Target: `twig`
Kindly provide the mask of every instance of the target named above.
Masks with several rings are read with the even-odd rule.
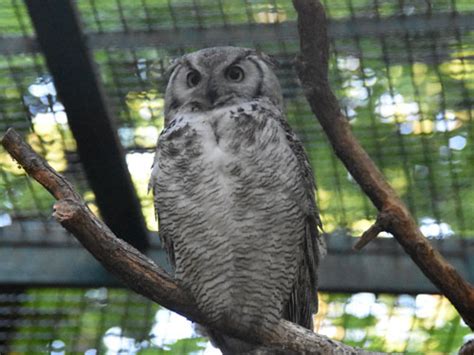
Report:
[[[64,228],[71,232],[90,253],[108,270],[123,281],[125,285],[149,299],[194,321],[203,325],[211,325],[205,314],[199,311],[193,299],[161,268],[140,252],[113,234],[109,228],[90,211],[68,181],[54,170],[44,159],[37,155],[27,143],[13,129],[9,129],[1,141],[2,145],[17,161],[24,168],[28,174],[48,189],[55,198],[60,200],[54,204],[54,215]],[[370,354],[363,350],[359,350],[310,331],[293,323],[281,319],[276,327],[270,329],[262,328],[260,333],[251,333],[233,324],[219,324],[219,330],[231,336],[240,338],[250,342],[293,351],[304,354]]]
[[[336,154],[379,211],[391,217],[384,229],[392,234],[422,271],[433,283],[451,302],[469,327],[474,330],[474,287],[462,278],[458,273],[430,244],[420,231],[415,221],[406,207],[353,135],[347,120],[343,115],[337,99],[331,89],[328,78],[329,43],[327,33],[327,23],[324,8],[319,0],[293,0],[294,6],[298,13],[298,28],[300,39],[301,54],[297,61],[297,69],[306,97],[313,111],[327,135]],[[380,226],[374,228],[369,234],[373,235]]]
[[[390,221],[390,216],[385,211],[379,212],[379,214],[375,223],[366,231],[362,235],[356,243],[353,248],[355,250],[360,250],[369,243],[376,238],[382,231],[386,231],[388,228],[388,224]]]

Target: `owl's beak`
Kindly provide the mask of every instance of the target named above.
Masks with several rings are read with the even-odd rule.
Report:
[[[208,100],[212,107],[214,104],[218,97],[217,91],[214,89],[211,89],[207,90],[207,95],[206,95]]]

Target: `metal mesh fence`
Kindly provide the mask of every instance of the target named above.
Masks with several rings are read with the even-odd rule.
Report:
[[[472,183],[473,171],[472,85],[473,66],[472,51],[474,36],[471,18],[474,7],[470,1],[331,1],[326,4],[331,21],[332,60],[330,78],[357,136],[411,209],[427,235],[431,237],[470,237],[474,228],[473,221],[469,216],[473,209]],[[343,227],[356,235],[373,221],[376,212],[332,153],[323,134],[311,114],[299,88],[293,68],[293,59],[298,50],[294,11],[290,3],[281,1],[149,1],[133,2],[94,0],[77,2],[88,40],[117,119],[122,143],[127,149],[127,160],[140,197],[149,228],[156,229],[150,197],[146,192],[147,168],[151,163],[154,143],[162,127],[163,89],[162,71],[172,57],[207,46],[231,44],[261,48],[281,62],[277,72],[283,86],[289,121],[304,141],[314,166],[319,187],[319,200],[327,232]],[[16,127],[28,134],[28,139],[57,168],[73,179],[90,202],[94,197],[84,178],[64,111],[32,34],[31,26],[23,4],[18,1],[2,1],[2,30],[0,65],[2,87],[0,128]],[[51,201],[35,184],[16,177],[20,172],[2,151],[3,220],[46,219]]]
[[[0,311],[2,318],[0,325],[0,353],[47,353],[59,355],[68,353],[97,354],[165,354],[209,354],[218,353],[209,343],[206,337],[188,321],[129,291],[102,288],[98,289],[33,289],[23,293],[0,293]],[[352,345],[368,349],[402,353],[445,354],[454,354],[469,337],[469,330],[446,299],[431,295],[405,295],[395,296],[382,294],[361,293],[353,295],[339,294],[322,294],[319,313],[315,319],[315,331]]]
[[[410,208],[425,235],[431,238],[459,240],[461,248],[474,233],[474,129],[472,105],[474,94],[474,4],[471,0],[332,0],[325,3],[330,20],[331,52],[330,80],[357,137]],[[318,184],[318,197],[326,232],[359,235],[375,220],[375,210],[335,156],[303,97],[294,69],[294,58],[299,49],[294,12],[290,2],[281,0],[139,0],[78,0],[77,4],[85,33],[117,122],[119,135],[149,229],[157,229],[150,196],[146,190],[155,142],[163,125],[163,72],[170,59],[189,51],[216,45],[232,45],[256,47],[275,57],[279,63],[277,74],[281,82],[289,121],[304,142],[314,168]],[[55,354],[75,352],[94,353],[155,353],[159,350],[170,353],[201,351],[208,346],[205,339],[188,340],[195,333],[191,330],[179,338],[160,334],[180,322],[153,304],[123,290],[41,289],[28,290],[23,288],[0,294],[0,352],[24,353],[47,352]],[[86,180],[64,109],[39,47],[24,3],[19,0],[0,0],[0,132],[14,126],[53,166],[72,181],[96,212],[94,194]],[[453,353],[466,338],[468,330],[445,299],[436,296],[344,295],[325,295],[316,323],[316,330],[348,343],[370,349],[416,353]],[[28,179],[4,151],[0,149],[0,244],[25,243],[44,246],[75,243],[50,229],[50,212],[53,200],[40,186]],[[159,324],[166,329],[153,332]]]

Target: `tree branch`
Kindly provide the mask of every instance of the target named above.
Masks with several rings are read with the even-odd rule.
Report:
[[[9,129],[1,141],[4,147],[26,171],[33,178],[41,184],[59,201],[55,203],[53,215],[61,224],[65,228],[74,235],[85,248],[108,270],[136,292],[175,312],[180,314],[193,321],[207,326],[211,325],[206,316],[198,310],[194,300],[160,267],[140,252],[113,234],[108,227],[93,214],[69,182],[61,175],[56,172],[45,160],[35,153],[29,145],[13,129]],[[280,320],[277,326],[270,329],[266,328],[257,333],[250,333],[243,329],[232,324],[219,324],[219,330],[233,337],[275,348],[290,350],[304,354],[328,354],[332,353],[343,354],[370,354],[363,350],[359,350],[310,331],[286,320]]]
[[[375,223],[366,231],[362,235],[352,249],[356,250],[360,250],[369,243],[377,237],[380,232],[387,230],[390,222],[390,215],[384,212],[386,211],[381,211],[378,215]]]
[[[294,7],[298,13],[298,29],[300,38],[301,54],[297,61],[297,69],[305,94],[313,112],[316,116],[327,135],[336,154],[375,206],[387,221],[382,228],[392,234],[423,272],[433,283],[451,302],[469,327],[474,330],[474,287],[462,278],[454,268],[431,245],[420,231],[415,221],[406,207],[353,135],[349,123],[343,115],[338,102],[330,87],[328,76],[329,43],[327,33],[327,22],[324,8],[319,0],[293,0]],[[380,224],[367,233],[372,237],[377,231],[381,231]]]

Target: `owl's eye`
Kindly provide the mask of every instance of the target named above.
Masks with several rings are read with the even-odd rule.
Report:
[[[199,72],[195,70],[192,70],[187,74],[186,79],[188,87],[193,87],[197,86],[200,82],[201,80],[201,76]]]
[[[236,65],[233,65],[227,69],[226,74],[227,79],[228,79],[235,82],[239,82],[243,80],[244,78],[244,72],[242,68]]]

